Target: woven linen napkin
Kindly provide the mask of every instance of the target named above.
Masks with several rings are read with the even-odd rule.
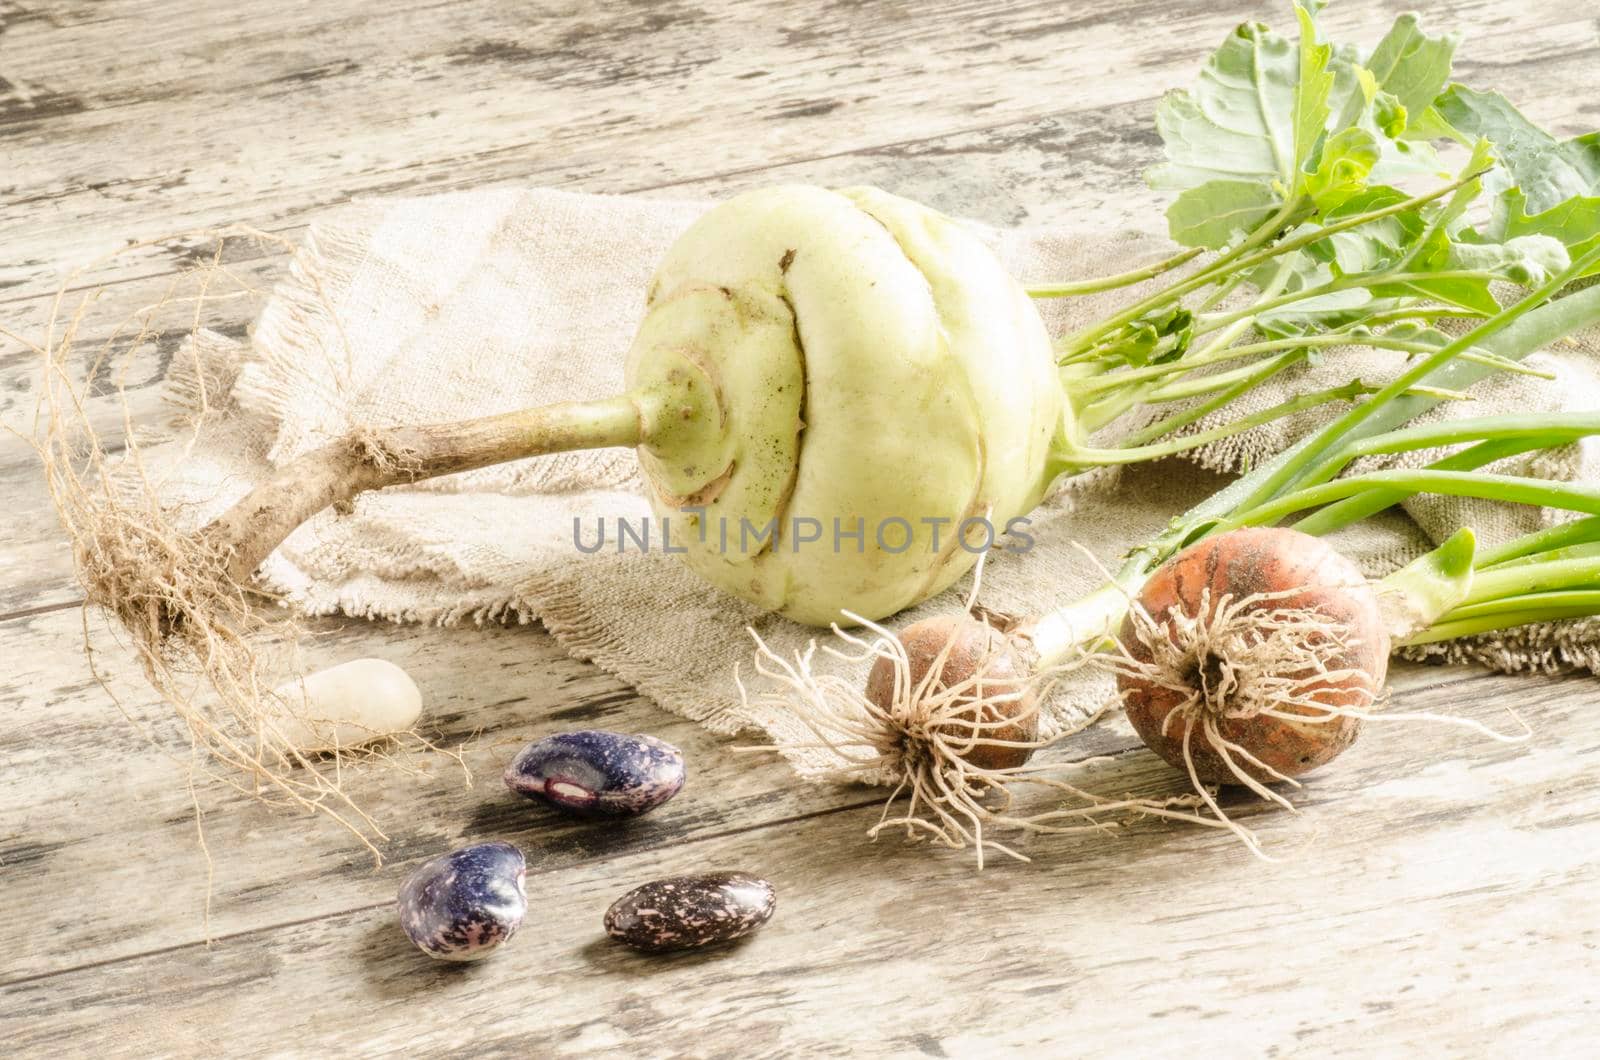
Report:
[[[356,203],[316,224],[244,343],[201,331],[175,361],[170,397],[192,405],[203,388],[207,402],[198,441],[167,478],[166,494],[204,522],[243,493],[261,473],[356,427],[445,421],[621,392],[624,361],[655,262],[708,203],[532,190],[493,190]],[[592,548],[597,526],[647,516],[633,451],[614,449],[543,457],[361,496],[349,513],[324,512],[293,534],[263,567],[264,581],[302,611],[414,622],[539,621],[572,653],[610,671],[667,709],[727,734],[750,725],[732,677],[751,658],[750,626],[785,656],[829,634],[762,613],[699,580],[675,556],[634,548],[579,551],[575,532]],[[1030,552],[994,552],[984,572],[981,603],[1010,614],[1037,614],[1096,586],[1120,554],[1223,483],[1223,476],[1278,450],[1331,413],[1326,409],[1258,429],[1179,460],[1083,477],[1058,490],[1032,515]],[[1372,574],[1386,572],[1459,526],[1471,523],[1491,542],[1539,525],[1549,514],[1486,502],[1423,499],[1342,534],[1338,543]],[[1163,237],[1146,233],[975,228],[1022,281],[1067,280],[1124,271],[1171,252]],[[1471,412],[1595,407],[1600,387],[1594,338],[1532,359],[1556,378],[1501,377],[1480,393]],[[1594,623],[1555,625],[1438,650],[1505,668],[1596,663]],[[1280,378],[1246,398],[1256,408],[1354,374],[1377,382],[1396,371],[1395,355],[1350,349]],[[1085,670],[1059,685],[1048,708],[1047,731],[1076,725],[1105,706],[1107,679]],[[1137,288],[1043,304],[1052,334],[1095,319],[1137,293]],[[1523,461],[1520,469],[1563,479],[1595,474],[1594,454],[1576,447]],[[942,596],[890,621],[895,627],[961,603],[967,580]],[[827,766],[825,753],[798,750],[791,757],[804,774]],[[784,718],[759,718],[772,735],[786,735]]]

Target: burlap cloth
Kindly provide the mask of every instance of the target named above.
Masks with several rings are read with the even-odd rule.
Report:
[[[241,494],[259,473],[357,426],[443,421],[621,392],[624,359],[657,258],[706,203],[530,190],[500,190],[357,203],[318,223],[244,344],[205,331],[196,336],[170,379],[173,399],[193,405],[197,378],[207,381],[205,429],[165,488],[203,521]],[[592,544],[598,523],[646,516],[632,450],[608,450],[551,456],[360,497],[350,514],[325,512],[295,533],[264,566],[264,579],[303,611],[412,622],[539,621],[574,655],[595,662],[668,709],[725,734],[749,725],[732,680],[736,662],[750,674],[751,626],[779,653],[791,653],[827,632],[797,626],[720,593],[661,551],[583,554],[574,545],[574,520]],[[983,577],[982,604],[1014,614],[1037,614],[1094,587],[1103,577],[1084,549],[1106,564],[1224,482],[1221,476],[1272,453],[1336,410],[1331,408],[1250,432],[1179,460],[1069,482],[1033,514],[1034,549],[1022,555],[994,552]],[[1386,572],[1463,524],[1493,542],[1540,525],[1550,514],[1491,503],[1423,498],[1340,536],[1340,545],[1374,575]],[[994,229],[975,226],[1022,281],[1068,280],[1119,272],[1171,252],[1159,234]],[[1470,412],[1595,407],[1600,393],[1599,344],[1593,337],[1529,359],[1556,379],[1503,376],[1487,381]],[[1547,626],[1443,649],[1502,669],[1597,664],[1595,622]],[[1342,349],[1251,394],[1249,407],[1268,407],[1296,391],[1360,378],[1379,382],[1395,371],[1397,354]],[[1051,726],[1074,725],[1107,702],[1106,678],[1081,672],[1059,686],[1048,711]],[[1099,317],[1132,296],[1127,290],[1045,304],[1052,334]],[[1590,477],[1597,471],[1592,453],[1576,446],[1513,466],[1549,477]],[[897,626],[960,603],[967,582],[892,622]],[[803,751],[790,756],[803,773],[827,764],[827,755]],[[789,730],[782,716],[758,719],[777,736]]]

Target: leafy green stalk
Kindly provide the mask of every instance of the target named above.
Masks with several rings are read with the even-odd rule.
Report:
[[[1028,288],[1029,295],[1036,298],[1048,298],[1077,296],[1130,286],[1148,280],[1182,266],[1202,253],[1202,248],[1188,248],[1154,265],[1111,276],[1076,282],[1065,282]]]

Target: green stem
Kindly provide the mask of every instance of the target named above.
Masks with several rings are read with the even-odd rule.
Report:
[[[1580,542],[1576,542],[1563,547],[1549,549],[1492,565],[1486,564],[1481,565],[1486,572],[1502,572],[1547,562],[1600,557],[1600,539]]]
[[[1333,532],[1405,500],[1411,495],[1404,491],[1375,489],[1328,505],[1294,523],[1293,528],[1305,533],[1317,535]],[[1545,447],[1539,436],[1484,442],[1428,465],[1429,470],[1471,471],[1503,458]]]
[[[1108,374],[1098,379],[1091,378],[1074,382],[1073,390],[1090,394],[1103,391],[1118,390],[1132,384],[1151,381],[1238,359],[1299,348],[1315,348],[1354,344],[1348,333],[1331,333],[1326,335],[1296,336],[1228,347],[1220,352],[1186,358],[1157,365],[1150,365]],[[1434,348],[1407,343],[1420,349]]]
[[[1235,385],[1206,401],[1197,403],[1188,409],[1164,418],[1122,439],[1121,446],[1136,447],[1150,443],[1203,418],[1212,412],[1225,406],[1302,359],[1299,355],[1291,352],[1252,366],[1253,372],[1238,381]]]
[[[1190,248],[1151,266],[1110,276],[1082,281],[1051,284],[1027,288],[1027,293],[1035,298],[1069,297],[1116,289],[1148,280],[1185,264],[1203,252],[1202,248]]]
[[[1600,487],[1478,472],[1423,470],[1385,470],[1354,476],[1296,490],[1245,510],[1216,524],[1215,533],[1247,525],[1273,525],[1289,514],[1357,495],[1371,488],[1392,488],[1406,495],[1425,492],[1526,504],[1542,507],[1557,507],[1586,514],[1600,514]]]
[[[1302,200],[1297,198],[1286,203],[1237,246],[1221,255],[1195,274],[1139,301],[1122,312],[1062,340],[1058,347],[1064,354],[1071,355],[1091,346],[1100,338],[1122,327],[1150,311],[1166,305],[1212,281],[1249,254],[1256,247],[1277,235],[1302,207]]]
[[[1246,474],[1178,518],[1167,532],[1131,553],[1126,563],[1149,569],[1181,547],[1215,530],[1218,522],[1249,506],[1247,502],[1267,484],[1297,462],[1311,462],[1331,449],[1334,430],[1342,425],[1337,422],[1306,436],[1253,471]],[[1585,326],[1600,320],[1600,284],[1574,293],[1526,313],[1483,345],[1500,356],[1518,360]],[[1397,428],[1437,405],[1438,399],[1412,392],[1383,404],[1361,423],[1345,432],[1350,441]],[[1429,381],[1467,388],[1491,374],[1494,369],[1457,360],[1443,364],[1428,375]]]
[[[1204,298],[1195,308],[1195,314],[1209,312],[1224,300],[1245,281],[1246,277],[1244,273],[1236,273],[1226,280],[1218,282],[1215,290]]]
[[[1477,572],[1471,590],[1463,601],[1463,606],[1535,594],[1577,589],[1600,589],[1600,556],[1580,556],[1568,559],[1557,559],[1502,567]]]
[[[1393,430],[1383,434],[1354,439],[1336,448],[1325,460],[1302,475],[1298,482],[1308,485],[1330,480],[1353,460],[1366,456],[1395,454],[1466,443],[1480,443],[1499,440],[1537,440],[1530,448],[1541,448],[1573,441],[1600,432],[1600,411],[1518,414],[1456,419]],[[1464,465],[1458,469],[1481,466],[1481,464]]]
[[[1546,601],[1537,596],[1518,598],[1517,605],[1469,618],[1458,618],[1452,613],[1426,629],[1395,641],[1397,645],[1406,646],[1437,642],[1538,623],[1589,617],[1600,611],[1600,592],[1583,594],[1565,606],[1557,602]],[[1553,597],[1561,594],[1544,594]]]
[[[1304,350],[1292,350],[1261,362],[1239,366],[1229,370],[1177,381],[1148,390],[1143,399],[1146,404],[1161,404],[1215,393],[1220,390],[1232,388],[1239,381],[1253,378],[1263,364],[1272,365],[1282,362],[1304,360]]]
[[[1244,508],[1253,507],[1299,481],[1317,458],[1411,388],[1445,367],[1458,355],[1475,346],[1488,345],[1493,338],[1524,319],[1532,322],[1511,336],[1512,347],[1537,349],[1600,315],[1600,288],[1589,288],[1544,307],[1559,311],[1553,316],[1532,313],[1593,263],[1600,262],[1600,247],[1595,247],[1551,280],[1497,316],[1488,319],[1408,369],[1366,402],[1359,404],[1317,434],[1314,446],[1297,452],[1262,480],[1240,505]],[[1433,385],[1454,383],[1451,378],[1429,379]],[[1507,352],[1490,346],[1490,351],[1504,356]]]
[[[1474,279],[1492,282],[1500,278],[1488,270],[1450,270],[1411,273],[1387,271],[1349,274],[1314,287],[1305,288],[1268,299],[1250,309],[1214,316],[1196,318],[1195,335],[1207,334],[1216,329],[1228,326],[1243,318],[1257,316],[1292,304],[1349,290],[1366,289],[1382,285],[1405,284],[1435,280]],[[1419,296],[1442,302],[1446,301],[1419,291]],[[1454,307],[1457,314],[1464,312],[1462,307]]]
[[[1494,548],[1483,551],[1478,558],[1478,566],[1487,568],[1541,552],[1551,551],[1574,544],[1600,540],[1600,515],[1566,522],[1521,536]]]
[[[1268,248],[1256,251],[1256,247],[1274,237],[1303,206],[1302,199],[1291,200],[1265,221],[1242,243],[1183,280],[1168,286],[1109,318],[1060,340],[1056,346],[1064,359],[1069,359],[1094,345],[1098,340],[1153,310],[1167,305],[1198,289],[1215,282],[1229,269],[1228,289],[1254,267],[1341,233],[1384,218],[1412,210],[1452,193],[1478,178],[1482,173],[1472,173],[1434,190],[1285,239]],[[1219,293],[1208,305],[1221,298]]]
[[[1575,610],[1579,608],[1588,608],[1590,614],[1600,610],[1600,589],[1569,589],[1509,596],[1459,606],[1447,611],[1446,621],[1478,618],[1490,615],[1501,615],[1511,612],[1529,610],[1535,608]]]
[[[1269,408],[1212,429],[1161,443],[1113,449],[1075,448],[1064,454],[1065,459],[1077,466],[1102,466],[1140,462],[1173,455],[1236,435],[1265,424],[1333,401],[1350,400],[1369,391],[1357,381],[1342,387],[1294,397]]]

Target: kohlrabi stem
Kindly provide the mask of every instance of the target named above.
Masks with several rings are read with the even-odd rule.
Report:
[[[1291,349],[1265,361],[1243,365],[1224,371],[1178,380],[1151,388],[1144,392],[1142,404],[1162,404],[1215,393],[1220,390],[1233,388],[1238,381],[1253,378],[1264,364],[1273,365],[1277,363],[1304,360],[1306,353],[1305,349]]]
[[[1091,346],[1099,339],[1149,312],[1216,281],[1222,273],[1230,271],[1241,274],[1258,265],[1340,233],[1383,218],[1412,210],[1451,193],[1481,176],[1481,172],[1475,172],[1426,193],[1282,240],[1270,247],[1256,251],[1256,247],[1273,238],[1302,207],[1301,199],[1292,200],[1266,220],[1247,239],[1195,273],[1138,302],[1108,319],[1063,339],[1057,346],[1064,360]]]
[[[1183,251],[1154,265],[1110,276],[1074,282],[1051,284],[1027,288],[1027,293],[1034,298],[1047,298],[1076,296],[1116,289],[1142,282],[1181,266],[1202,253],[1202,248],[1192,248]]]
[[[1286,203],[1237,246],[1225,252],[1197,273],[1141,300],[1123,311],[1076,334],[1065,337],[1057,346],[1064,356],[1070,356],[1090,346],[1099,338],[1131,322],[1150,310],[1159,308],[1213,281],[1225,270],[1245,256],[1257,246],[1278,234],[1300,209],[1302,200],[1297,198]]]
[[[1229,279],[1217,281],[1216,289],[1199,302],[1193,311],[1198,314],[1210,311],[1233,293],[1247,279],[1243,273],[1233,274]]]
[[[1248,269],[1279,255],[1303,248],[1336,234],[1356,228],[1376,220],[1406,212],[1448,195],[1481,177],[1487,170],[1481,169],[1438,188],[1391,205],[1347,218],[1333,224],[1319,227],[1283,241],[1266,250],[1239,261],[1236,266],[1240,271]]]
[[[1194,369],[1259,355],[1304,347],[1313,348],[1358,344],[1365,345],[1390,345],[1389,341],[1377,336],[1354,340],[1348,332],[1334,332],[1323,335],[1302,335],[1232,346],[1215,353],[1110,373],[1101,377],[1072,381],[1073,391],[1091,394],[1121,389],[1131,384],[1162,379],[1170,375],[1188,373]],[[1406,343],[1417,350],[1435,348],[1413,343]]]
[[[1295,303],[1344,291],[1382,285],[1457,279],[1493,281],[1500,277],[1487,270],[1462,270],[1410,273],[1381,270],[1376,272],[1352,273],[1313,287],[1309,287],[1263,300],[1247,308],[1230,313],[1197,319],[1194,332],[1197,336]]]
[[[1297,360],[1307,359],[1305,349],[1293,349],[1286,353],[1249,365],[1160,386],[1132,386],[1124,391],[1113,391],[1075,410],[1074,417],[1086,437],[1137,405],[1160,405],[1224,391],[1237,397],[1248,389],[1248,384],[1257,383]],[[1219,406],[1206,401],[1206,412]],[[1139,445],[1123,439],[1122,445]]]
[[[1341,387],[1295,396],[1276,405],[1212,429],[1159,443],[1113,449],[1074,449],[1065,454],[1066,459],[1083,466],[1100,466],[1141,462],[1173,455],[1236,435],[1270,422],[1334,401],[1348,401],[1373,390],[1356,380]]]
[[[1303,359],[1303,355],[1295,350],[1250,366],[1255,370],[1227,389],[1206,401],[1197,403],[1187,409],[1164,418],[1130,434],[1119,442],[1122,447],[1135,447],[1150,443],[1203,418],[1212,412],[1224,407],[1262,383]]]
[[[1482,318],[1488,315],[1478,310],[1457,306],[1422,306],[1403,306],[1398,308],[1377,312],[1363,318],[1361,324],[1368,327],[1374,327],[1397,322],[1408,322],[1420,319]]]
[[[298,526],[325,508],[347,506],[362,492],[480,468],[526,457],[571,450],[641,444],[652,410],[634,396],[625,395],[596,401],[564,403],[459,422],[432,425],[358,429],[329,444],[306,453],[281,466],[200,532],[226,553],[228,573],[239,585],[247,585],[258,567]]]

